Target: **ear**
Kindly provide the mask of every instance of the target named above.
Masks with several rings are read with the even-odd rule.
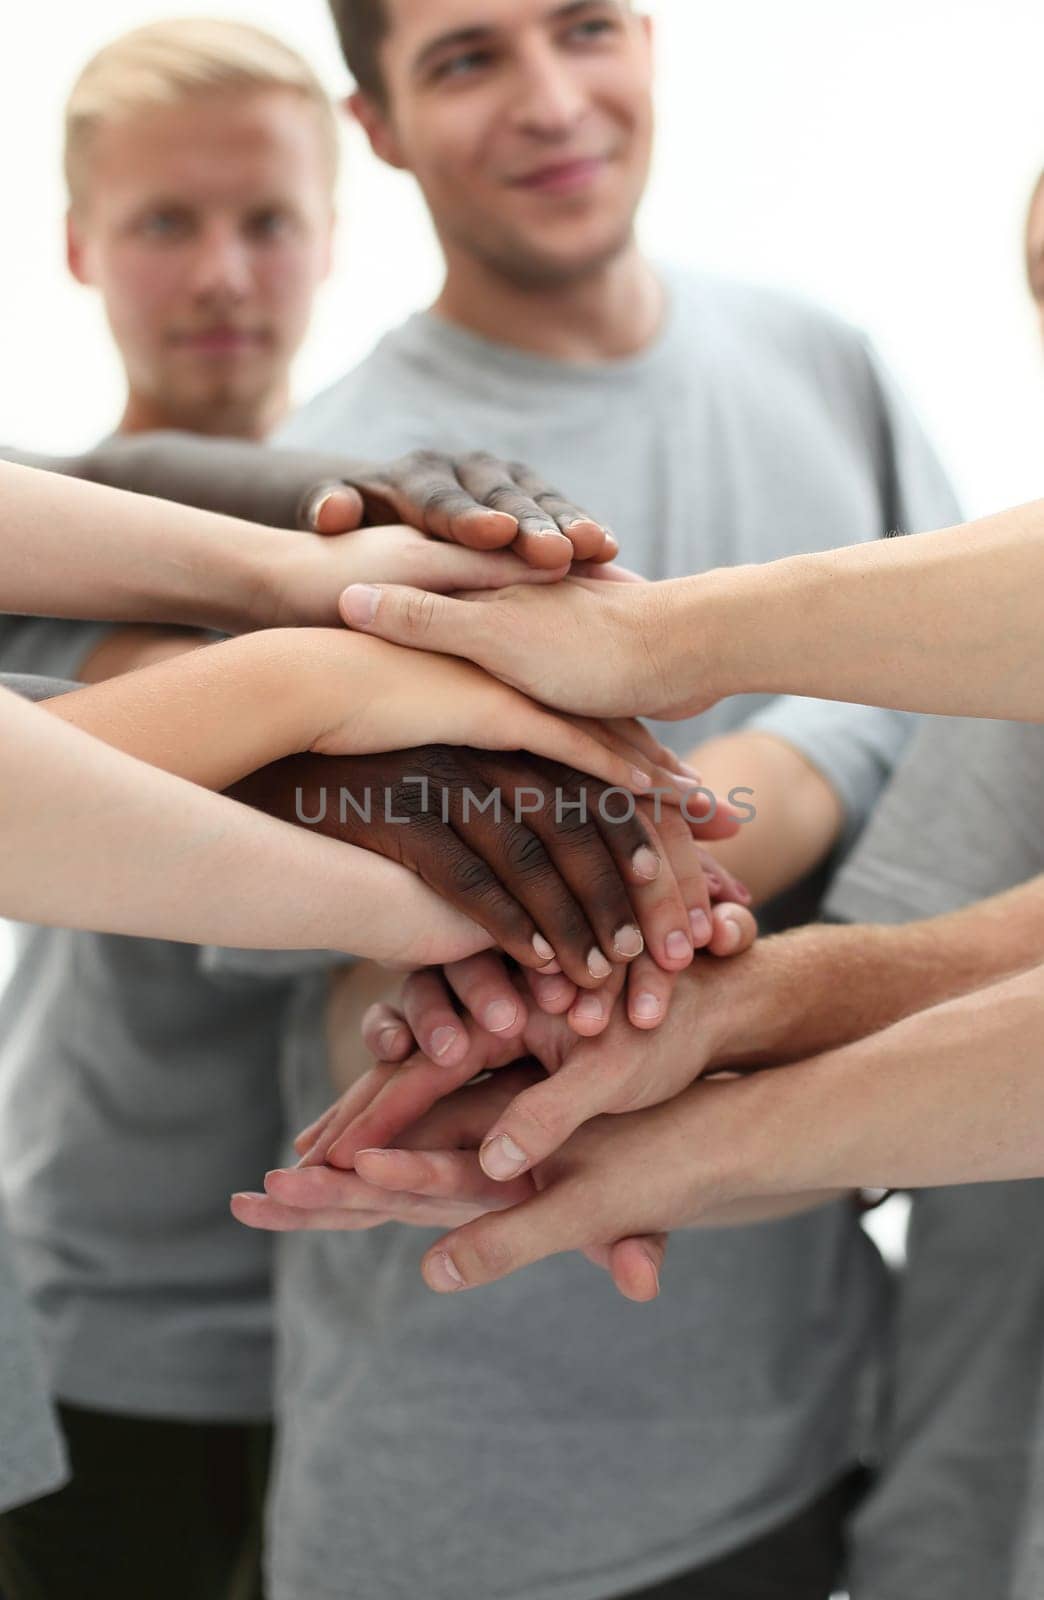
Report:
[[[358,89],[346,101],[346,108],[363,129],[374,152],[380,160],[399,170],[407,170],[407,164],[386,110],[369,94]]]
[[[74,211],[71,207],[66,213],[65,226],[66,248],[66,260],[70,273],[77,282],[84,285],[90,285],[92,281],[86,263],[88,253],[81,228]]]

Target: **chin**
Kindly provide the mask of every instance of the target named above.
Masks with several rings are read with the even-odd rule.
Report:
[[[547,239],[535,246],[532,238],[521,240],[498,261],[500,271],[524,286],[536,288],[567,288],[601,273],[628,250],[634,238],[634,223],[630,219],[610,232],[586,230],[583,238]]]

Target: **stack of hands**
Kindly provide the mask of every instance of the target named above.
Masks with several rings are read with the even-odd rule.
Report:
[[[406,659],[414,675],[400,696],[393,688],[402,653],[373,639],[375,695],[359,698],[368,731],[352,726],[353,747],[376,750],[406,704],[438,741],[385,754],[351,755],[344,729],[327,729],[313,740],[311,753],[272,764],[235,787],[237,798],[399,861],[487,933],[498,949],[407,976],[395,1005],[374,1004],[364,1017],[363,1038],[376,1061],[297,1143],[301,1165],[267,1175],[265,1195],[236,1195],[232,1208],[242,1222],[267,1229],[368,1228],[390,1221],[456,1228],[424,1258],[430,1287],[446,1291],[483,1283],[557,1250],[581,1248],[634,1300],[654,1297],[667,1236],[642,1227],[643,1216],[683,1223],[707,1212],[706,1194],[668,1195],[656,1176],[684,1169],[663,1146],[682,1137],[692,1083],[722,1055],[702,1012],[717,958],[741,958],[757,937],[748,893],[705,848],[737,832],[737,820],[701,788],[699,777],[634,721],[552,717],[531,698],[463,662],[437,654],[423,660],[424,701],[416,702],[416,650]],[[548,584],[577,572],[637,583],[611,565],[616,542],[581,512],[525,474],[521,484],[500,464],[476,457],[477,486],[497,506],[492,518],[444,480],[446,462],[428,456],[395,470],[410,492],[394,491],[381,506],[424,527],[340,531],[359,511],[348,490],[324,486],[309,497],[304,521],[328,538],[327,553],[348,542],[382,580],[415,585],[422,610],[436,593]],[[301,619],[296,612],[265,620],[291,623]]]

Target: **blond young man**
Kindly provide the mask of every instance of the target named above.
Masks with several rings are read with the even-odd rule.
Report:
[[[0,1587],[6,1595],[174,1595],[201,1600],[256,1594],[258,1525],[268,1446],[269,1386],[268,1253],[250,1249],[225,1214],[230,1165],[250,1177],[275,1154],[278,1125],[275,1044],[284,991],[223,988],[204,976],[192,947],[46,929],[26,929],[0,1029],[0,1094],[11,1217],[23,1276],[34,1302],[74,1478],[65,1489],[0,1521]],[[199,19],[152,24],[112,41],[87,64],[69,95],[66,120],[69,267],[101,294],[128,381],[119,434],[165,429],[262,440],[289,408],[290,368],[330,261],[338,131],[320,80],[292,49],[251,26]],[[25,618],[0,618],[2,670],[95,682],[197,646],[207,635],[161,628]]]

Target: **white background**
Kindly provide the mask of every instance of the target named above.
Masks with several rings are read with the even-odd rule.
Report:
[[[642,223],[648,247],[660,257],[780,282],[828,302],[869,329],[925,417],[973,514],[1044,494],[1044,374],[1022,270],[1024,205],[1044,158],[1044,6],[1011,0],[652,0],[661,43],[661,134],[656,174]],[[62,262],[61,109],[69,85],[88,53],[125,28],[171,13],[217,12],[278,30],[310,56],[337,95],[347,86],[323,0],[216,0],[212,7],[133,0],[46,0],[10,11],[0,61],[0,124],[5,222],[0,260],[0,439],[56,451],[85,445],[116,421],[122,396],[119,375],[94,298],[67,280]],[[341,188],[339,261],[298,372],[301,398],[359,360],[382,331],[434,293],[439,267],[429,228],[408,180],[379,168],[352,134]]]
[[[1018,0],[652,0],[661,41],[662,109],[658,167],[643,222],[649,248],[659,256],[781,282],[829,302],[869,328],[927,420],[973,513],[1044,493],[1044,385],[1032,314],[1022,276],[1022,224],[1026,198],[1044,158],[1044,7]],[[94,298],[65,278],[61,239],[60,122],[64,95],[83,60],[111,35],[166,14],[208,11],[255,21],[278,31],[309,54],[337,95],[348,86],[323,0],[215,0],[208,8],[177,0],[39,0],[11,11],[0,61],[0,120],[5,218],[0,264],[0,439],[54,449],[85,445],[116,419],[121,397],[119,375]],[[336,279],[326,294],[298,374],[302,398],[359,359],[383,330],[434,292],[439,268],[428,225],[408,179],[379,168],[353,135],[341,192],[342,235]]]

